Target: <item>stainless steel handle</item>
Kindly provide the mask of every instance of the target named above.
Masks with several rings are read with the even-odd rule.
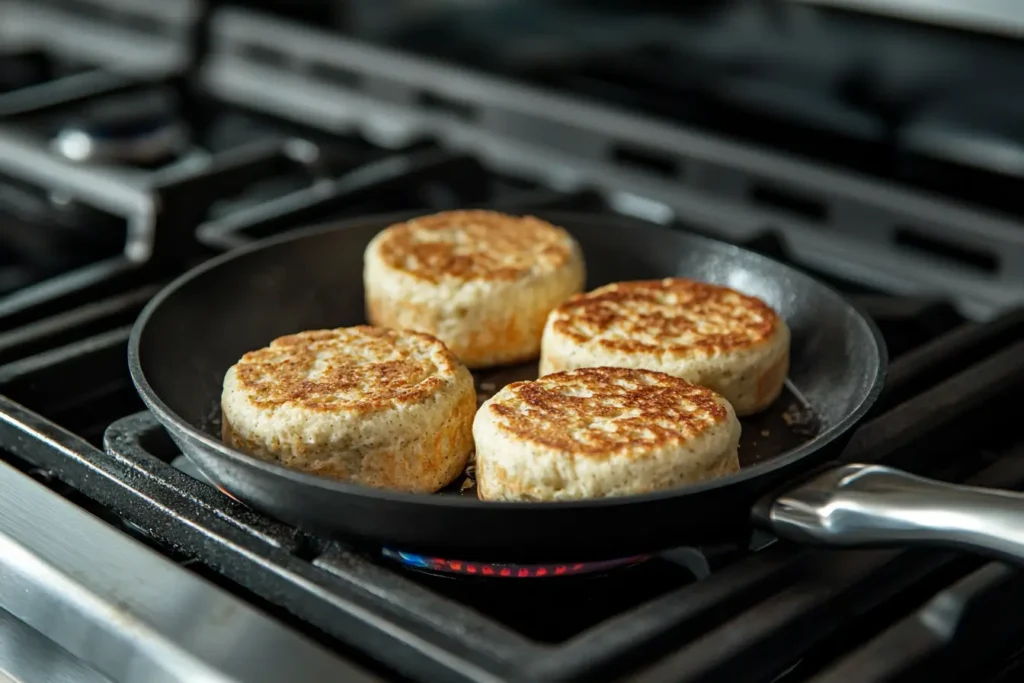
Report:
[[[965,549],[1024,565],[1024,494],[943,483],[882,466],[850,464],[820,474],[779,496],[766,507],[763,520],[778,536],[796,541],[839,546],[928,545]]]

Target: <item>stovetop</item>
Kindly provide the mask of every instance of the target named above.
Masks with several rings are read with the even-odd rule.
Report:
[[[1018,44],[781,3],[706,3],[681,13],[624,10],[620,3],[418,2],[406,12],[383,12],[364,0],[318,6],[265,3],[267,11],[220,8],[176,51],[166,47],[167,39],[201,12],[184,0],[160,4],[161,30],[140,39],[138,13],[113,0],[42,3],[49,14],[19,0],[6,0],[25,21],[17,35],[19,50],[76,51],[95,68],[63,82],[0,95],[4,118],[46,125],[41,109],[52,110],[65,133],[60,149],[78,155],[81,138],[63,113],[68,98],[92,95],[100,103],[141,76],[176,79],[185,47],[200,56],[184,71],[190,92],[177,94],[192,146],[237,144],[250,135],[269,145],[272,133],[231,121],[224,109],[235,106],[251,118],[270,117],[273,130],[295,125],[307,135],[357,139],[388,149],[434,143],[529,184],[572,192],[594,191],[617,210],[662,223],[677,222],[734,242],[773,234],[803,263],[867,287],[910,296],[943,295],[970,318],[987,318],[1024,300],[1024,234],[1016,217],[1022,139],[1014,123],[1018,95],[989,81],[1018,70],[1024,54]],[[0,130],[0,175],[59,177],[67,190],[46,202],[57,224],[80,208],[65,195],[84,196],[130,223],[112,231],[148,232],[145,196],[123,190],[179,181],[211,162],[203,153],[155,175],[135,168],[54,167],[48,154],[55,133],[17,135]],[[53,27],[100,20],[74,13],[85,5],[104,7],[104,41],[83,28],[73,40]],[[112,58],[154,44],[133,71]],[[135,240],[127,254],[145,258],[149,247]],[[308,160],[309,150],[292,148],[282,154]]]
[[[1024,67],[1024,51],[1016,41],[978,40],[976,35],[784,2],[738,3],[690,3],[673,11],[666,3],[649,3],[645,11],[632,2],[509,2],[475,3],[421,2],[416,11],[386,13],[369,2],[349,3],[347,13],[334,12],[335,30],[387,45],[629,109],[640,110],[715,133],[895,181],[1018,213],[1022,207],[1012,195],[984,185],[944,182],[951,163],[1019,179],[1024,139],[1012,120],[1022,101],[1018,92],[998,86],[1003,76]]]
[[[740,681],[1017,680],[1024,643],[1018,624],[1024,581],[1016,571],[963,554],[923,550],[831,550],[799,548],[757,534],[748,547],[678,548],[643,562],[579,577],[450,577],[403,566],[378,548],[318,538],[252,512],[205,483],[138,400],[125,365],[128,329],[146,301],[171,278],[214,254],[312,223],[383,212],[489,206],[512,212],[570,210],[636,217],[738,243],[821,277],[862,307],[879,325],[894,361],[882,400],[842,456],[849,461],[886,463],[942,479],[1009,488],[1024,486],[1024,450],[1011,401],[1024,385],[1024,331],[1021,227],[985,197],[934,196],[899,169],[908,157],[892,152],[896,134],[845,140],[790,109],[750,122],[725,112],[733,101],[750,115],[771,98],[754,83],[765,74],[801,73],[809,82],[849,66],[840,49],[808,61],[794,38],[782,63],[763,59],[760,73],[722,51],[726,29],[759,32],[763,17],[694,8],[688,34],[665,29],[666,18],[631,14],[611,31],[592,8],[577,43],[566,45],[557,31],[580,13],[579,3],[532,3],[527,13],[496,2],[490,10],[425,9],[399,24],[363,2],[309,10],[305,18],[230,8],[213,12],[202,40],[208,50],[196,66],[183,69],[179,29],[202,14],[193,3],[48,2],[0,4],[0,17],[19,16],[16,55],[0,58],[0,277],[0,547],[0,631],[0,673],[39,681],[41,660],[76,680],[322,680],[327,679]],[[620,90],[673,71],[674,60],[698,64],[725,84],[710,110],[697,105],[707,81],[651,85],[635,98]],[[838,15],[785,14],[782,29],[807,37],[833,26]],[[116,68],[117,41],[133,41],[137,64]],[[904,30],[848,17],[857,30]],[[659,107],[682,99],[694,105],[686,113]],[[425,41],[436,30],[471,39]],[[89,41],[104,21],[105,48]],[[1014,50],[998,42],[989,52],[1006,57]],[[66,41],[72,18],[83,28]]]

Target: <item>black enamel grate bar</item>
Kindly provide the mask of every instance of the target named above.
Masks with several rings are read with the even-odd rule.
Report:
[[[149,285],[89,303],[60,315],[40,320],[7,332],[0,332],[0,365],[73,343],[89,336],[101,333],[112,328],[131,324],[138,315],[144,305],[158,290],[158,285]]]
[[[198,234],[202,242],[219,248],[235,248],[301,226],[329,220],[356,217],[379,212],[396,213],[405,210],[441,210],[478,206],[513,212],[564,209],[583,211],[607,211],[604,202],[593,192],[564,193],[546,189],[503,187],[502,179],[490,172],[474,158],[430,148],[371,162],[338,178],[255,207],[200,226]]]
[[[88,169],[58,160],[43,146],[16,147],[6,155],[20,162],[6,171],[18,182],[44,191],[52,185],[62,187],[73,205],[126,224],[122,254],[116,242],[111,251],[84,264],[68,265],[61,274],[48,277],[0,298],[0,332],[24,333],[20,328],[57,315],[93,305],[98,301],[165,280],[191,263],[248,240],[318,220],[410,209],[441,209],[488,203],[516,188],[516,182],[501,183],[474,158],[440,149],[434,142],[421,141],[403,148],[387,149],[362,140],[361,153],[344,156],[345,165],[339,170],[332,141],[322,141],[323,133],[285,128],[274,139],[254,142],[210,154],[204,162],[176,165],[155,171],[147,182],[130,184],[102,169]],[[54,84],[48,97],[20,108],[17,113],[27,119],[94,100],[162,85],[181,85],[177,76],[168,81],[140,82],[111,77],[88,93]],[[254,206],[223,217],[197,230],[222,201],[292,174],[306,176],[306,187],[275,199],[258,197]],[[0,337],[0,364],[13,358],[12,341]],[[240,222],[249,226],[245,234],[236,234],[232,227]],[[307,133],[323,145],[296,136]],[[87,224],[78,233],[97,226]]]
[[[362,215],[389,208],[396,211],[406,208],[419,209],[439,204],[436,208],[455,208],[442,206],[450,201],[456,205],[482,201],[489,195],[488,172],[474,159],[433,148],[376,160],[330,181],[323,182],[245,211],[231,214],[220,220],[207,223],[199,228],[199,236],[205,242],[226,248],[236,247],[305,224],[309,224],[333,218]]]
[[[204,224],[203,220],[217,200],[280,174],[285,166],[294,163],[287,143],[254,145],[225,152],[201,170],[164,174],[147,195],[146,202],[161,209],[150,216],[144,212],[130,217],[129,242],[123,255],[93,263],[54,277],[0,299],[0,333],[11,331],[29,335],[20,328],[66,312],[75,315],[80,308],[92,308],[98,300],[117,296],[130,289],[146,287],[166,279],[190,263],[227,249],[313,222],[408,209],[428,211],[487,204],[513,212],[566,207],[578,210],[604,210],[604,204],[592,193],[565,194],[537,188],[518,188],[486,170],[477,160],[428,145],[387,152],[333,179],[323,178],[307,187]],[[0,354],[4,353],[5,339],[0,338]]]
[[[125,291],[154,281],[154,273],[122,256],[94,263],[41,282],[0,299],[0,331],[16,331],[34,322],[66,312],[70,312],[104,298],[117,295]]]
[[[106,454],[38,414],[62,418],[58,387],[70,372],[109,372],[105,357],[123,354],[125,334],[116,330],[0,368],[0,392],[31,406],[33,410],[0,398],[0,438],[18,458],[49,471],[162,542],[179,549],[320,630],[383,659],[411,675],[427,679],[593,680],[634,672],[643,662],[662,661],[641,675],[650,680],[730,679],[739,660],[745,669],[781,673],[850,632],[881,619],[896,605],[907,611],[965,575],[978,563],[957,555],[910,551],[841,551],[794,549],[781,543],[728,565],[699,582],[686,581],[554,644],[532,640],[482,611],[378,562],[366,553],[315,539],[252,512],[169,464],[178,453],[152,416],[144,412],[118,420],[106,431]],[[1018,315],[944,336],[893,369],[897,385],[925,389],[908,400],[895,403],[861,429],[846,456],[898,464],[929,475],[1009,487],[1024,481],[1024,471],[1003,465],[1000,430],[985,430],[979,416],[995,421],[1008,418],[995,406],[1024,384],[1024,345],[1010,341],[1024,335],[1024,316]],[[965,423],[981,425],[973,434],[974,450],[961,450]],[[972,354],[977,347],[993,355]]]

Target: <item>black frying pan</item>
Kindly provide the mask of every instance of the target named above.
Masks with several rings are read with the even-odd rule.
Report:
[[[153,299],[137,320],[129,344],[130,370],[141,397],[189,458],[210,478],[249,505],[314,533],[370,540],[382,546],[477,561],[577,561],[619,558],[673,547],[737,541],[749,533],[752,518],[789,537],[849,544],[917,540],[986,545],[912,515],[943,504],[926,493],[939,485],[879,467],[846,466],[825,471],[782,495],[780,489],[836,456],[881,390],[886,364],[885,346],[873,324],[828,287],[781,264],[733,246],[658,227],[615,219],[565,215],[543,215],[571,232],[583,246],[591,288],[608,282],[679,275],[729,286],[764,299],[784,316],[792,330],[790,385],[783,397],[767,412],[744,421],[740,473],[702,484],[630,497],[551,503],[500,503],[479,501],[466,481],[441,494],[411,494],[351,485],[294,471],[226,448],[219,439],[219,399],[223,374],[244,352],[263,346],[276,337],[302,330],[363,324],[362,253],[373,234],[405,216],[374,217],[290,234],[212,259],[176,280]],[[536,376],[536,365],[497,369],[477,376],[479,391],[486,397],[508,381]]]

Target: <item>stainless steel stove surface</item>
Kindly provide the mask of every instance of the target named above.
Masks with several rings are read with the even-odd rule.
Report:
[[[381,212],[489,205],[515,212],[556,209],[628,215],[719,237],[791,263],[833,284],[877,321],[894,360],[883,397],[842,458],[887,463],[941,479],[1008,488],[1024,488],[1024,446],[1014,400],[1024,387],[1024,232],[1003,202],[932,195],[906,171],[918,161],[894,149],[905,110],[894,104],[880,123],[853,101],[874,91],[876,73],[853,70],[847,53],[822,49],[816,62],[799,52],[841,25],[916,42],[924,30],[841,15],[781,12],[773,29],[804,38],[752,71],[748,56],[722,53],[729,30],[765,36],[762,14],[730,14],[702,3],[681,20],[690,32],[665,29],[668,19],[633,12],[608,29],[615,2],[580,14],[579,3],[529,3],[530,13],[500,2],[457,10],[427,2],[400,24],[365,2],[204,12],[194,2],[0,2],[0,39],[9,26],[19,50],[0,56],[0,632],[0,679],[102,681],[452,680],[457,681],[1013,681],[1024,671],[1024,574],[965,554],[924,550],[834,550],[799,548],[756,534],[748,547],[687,548],[601,565],[495,566],[318,538],[255,513],[211,486],[187,462],[136,396],[125,364],[129,327],[148,299],[169,279],[216,253],[314,222]],[[842,72],[847,86],[829,103],[788,95]],[[679,60],[703,65],[687,83],[665,77]],[[978,40],[978,53],[1010,60],[1016,47]],[[576,42],[560,41],[557,26],[576,22]],[[486,75],[429,59],[476,64]],[[958,171],[992,173],[949,159]]]

